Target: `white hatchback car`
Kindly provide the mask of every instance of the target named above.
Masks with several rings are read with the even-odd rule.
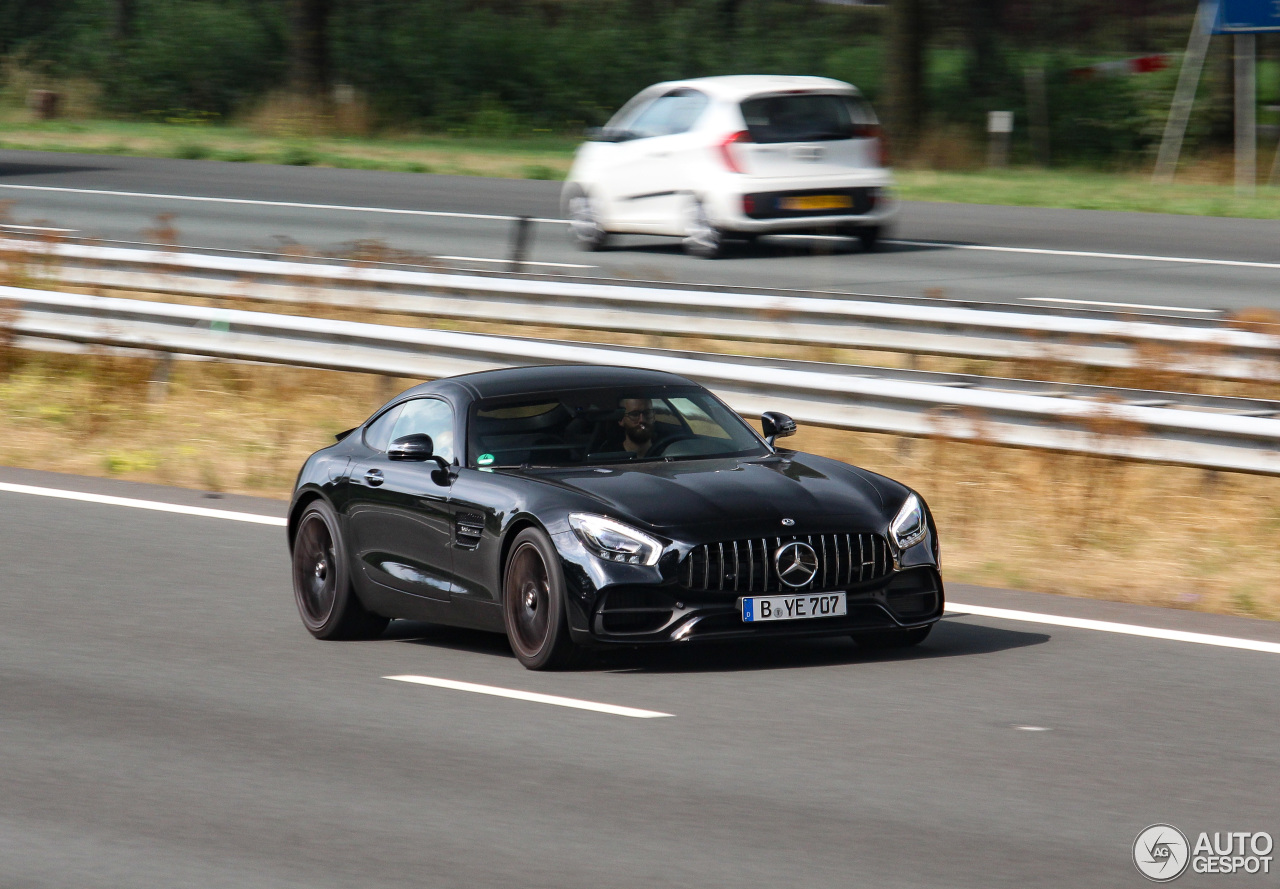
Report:
[[[876,117],[857,89],[846,83],[816,76],[718,76],[660,83],[639,93],[579,148],[562,193],[562,211],[570,221],[571,237],[586,249],[599,249],[613,232],[681,236],[686,252],[710,258],[721,254],[726,240],[778,233],[824,233],[854,236],[870,251],[897,209],[888,192],[892,179],[885,164],[884,143]]]

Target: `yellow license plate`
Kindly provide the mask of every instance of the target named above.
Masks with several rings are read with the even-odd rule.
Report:
[[[783,198],[779,201],[781,209],[795,211],[832,210],[852,208],[853,203],[851,197],[846,195],[813,195],[811,196],[799,196]]]

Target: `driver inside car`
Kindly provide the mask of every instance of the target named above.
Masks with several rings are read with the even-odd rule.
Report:
[[[634,454],[637,458],[644,457],[654,445],[654,432],[655,412],[650,398],[626,398],[621,400],[622,416],[618,423],[624,435],[622,448]]]

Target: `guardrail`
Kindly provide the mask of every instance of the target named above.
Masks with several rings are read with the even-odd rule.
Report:
[[[416,378],[431,378],[490,368],[552,363],[629,364],[682,374],[711,387],[738,411],[751,416],[782,407],[800,421],[844,429],[946,438],[1280,476],[1280,402],[1189,396],[941,374],[894,372],[876,368],[641,349],[494,336],[0,287],[0,300],[11,301],[18,309],[10,326],[16,336]]]
[[[30,273],[49,282],[171,293],[303,303],[444,318],[499,320],[585,329],[683,335],[989,359],[1023,359],[1110,368],[1142,368],[1229,380],[1280,381],[1280,331],[1237,329],[1221,322],[1193,319],[1131,320],[1115,317],[952,306],[943,301],[876,301],[870,299],[784,295],[426,272],[354,265],[335,265],[57,243],[0,241],[0,249],[25,250],[34,258]]]

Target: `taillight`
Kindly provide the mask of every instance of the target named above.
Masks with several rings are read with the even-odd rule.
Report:
[[[888,167],[890,163],[890,158],[888,140],[886,135],[878,124],[870,128],[872,137],[877,140],[876,149],[877,162],[880,167]]]
[[[742,201],[743,213],[747,216],[752,216],[755,212],[755,201],[753,195],[744,195]]]
[[[878,140],[874,150],[876,161],[880,167],[887,167],[889,163],[889,154],[887,138],[879,124],[858,124],[853,127],[853,138],[864,138]]]
[[[731,172],[740,174],[745,173],[734,156],[731,146],[736,143],[743,143],[752,141],[749,132],[744,130],[729,135],[722,140],[718,146],[723,163]]]

